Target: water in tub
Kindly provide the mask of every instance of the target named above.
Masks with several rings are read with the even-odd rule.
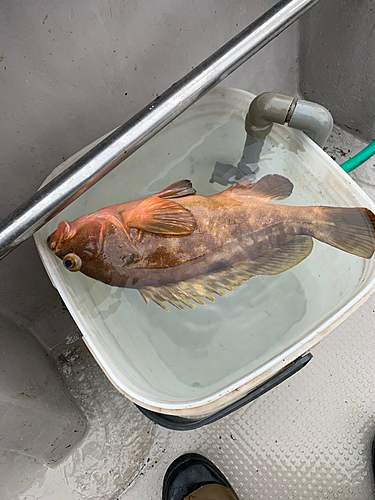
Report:
[[[117,350],[117,362],[127,361],[132,370],[157,394],[170,394],[178,402],[207,396],[234,382],[278,354],[318,325],[334,308],[339,309],[356,290],[366,261],[314,240],[313,252],[300,264],[279,275],[254,277],[223,297],[192,310],[185,307],[185,312],[173,308],[170,314],[153,303],[148,307],[137,290],[109,286],[78,273],[69,273],[55,256],[57,271],[75,299],[75,306],[94,321],[97,333],[105,342],[111,339]],[[134,154],[110,174],[67,208],[40,231],[44,239],[63,221],[68,221],[110,205],[148,197],[180,179],[190,179],[198,194],[208,196],[222,191],[245,172],[226,176],[231,166],[239,165],[246,138],[243,122],[248,103],[246,98],[238,98],[237,107],[233,108],[233,101],[210,94]],[[246,173],[256,180],[275,173],[288,177],[295,187],[289,199],[274,203],[293,205],[344,205],[348,203],[334,188],[334,179],[324,179],[324,186],[311,167],[304,164],[302,144],[297,137],[291,139],[286,129],[277,125],[263,143],[257,167]],[[218,165],[229,165],[227,169],[218,169]]]

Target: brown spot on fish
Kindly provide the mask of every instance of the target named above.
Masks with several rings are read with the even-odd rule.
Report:
[[[133,278],[132,282],[132,286],[135,286],[139,280],[140,279],[136,277],[134,278]]]
[[[180,265],[181,263],[180,259],[177,258],[175,252],[169,252],[165,246],[159,246],[150,254],[146,257],[145,261],[145,265],[154,268],[163,268],[174,267]]]
[[[140,261],[141,260],[141,256],[139,254],[131,253],[133,254],[125,255],[122,258],[123,264],[124,262],[123,266],[129,266]]]

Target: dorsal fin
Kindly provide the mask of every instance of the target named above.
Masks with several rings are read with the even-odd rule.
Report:
[[[183,236],[191,234],[197,227],[195,219],[191,212],[174,201],[162,199],[156,196],[152,196],[144,200],[127,214],[126,220],[124,222],[128,228],[134,228],[154,233]]]
[[[299,263],[309,255],[313,247],[313,240],[310,236],[297,235],[289,242],[282,246],[273,248],[270,252],[255,260],[243,261],[228,269],[214,273],[200,276],[186,281],[153,287],[149,286],[138,290],[148,305],[150,305],[150,299],[163,308],[170,312],[165,302],[168,302],[179,309],[184,310],[181,303],[195,310],[195,305],[191,301],[204,305],[204,298],[215,301],[214,294],[224,296],[226,290],[233,291],[236,286],[241,286],[243,282],[256,275],[274,275],[279,274],[291,268]]]
[[[277,174],[263,176],[259,181],[255,182],[248,180],[236,185],[235,184],[220,194],[224,196],[248,196],[263,200],[264,201],[272,201],[285,199],[291,195],[293,188],[292,182],[287,178]]]
[[[189,195],[196,195],[196,190],[192,186],[191,180],[182,180],[176,182],[159,192],[154,195],[155,196],[166,199],[183,197]]]

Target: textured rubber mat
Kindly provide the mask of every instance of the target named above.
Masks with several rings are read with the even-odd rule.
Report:
[[[79,338],[56,353],[59,366],[72,393],[88,418],[90,428],[87,436],[78,449],[55,469],[47,469],[20,499],[77,500],[104,500],[116,498],[121,500],[160,499],[163,476],[170,462],[185,451],[198,452],[210,458],[226,475],[242,499],[354,499],[369,500],[375,498],[370,462],[371,443],[375,430],[375,295],[348,320],[313,350],[314,358],[306,367],[290,379],[250,405],[214,424],[191,432],[174,432],[155,426],[112,387]]]
[[[189,433],[179,433],[157,429],[148,462],[142,472],[119,498],[123,500],[159,499],[164,471],[172,460],[185,451],[199,452],[210,458],[226,475],[242,499],[354,499],[369,500],[375,498],[375,492],[371,472],[371,444],[375,429],[375,299],[374,297],[326,340],[313,350],[314,358],[301,372],[254,403],[222,421],[205,428]]]
[[[19,500],[111,500],[160,500],[163,476],[171,461],[188,450],[200,453],[211,459],[225,474],[241,499],[272,500],[296,499],[311,500],[319,499],[368,500],[375,498],[375,490],[371,470],[371,445],[375,432],[375,295],[325,340],[312,350],[314,358],[305,368],[278,387],[239,411],[213,424],[191,432],[175,432],[158,427],[145,418],[134,406],[114,389],[95,362],[79,337],[68,339],[69,344],[56,348],[55,353],[58,365],[70,390],[88,419],[89,431],[84,441],[64,462],[54,469],[46,469],[30,480],[31,485]],[[375,195],[373,187],[366,181],[363,186],[370,196]],[[331,152],[343,151],[338,137],[334,137],[335,150]]]

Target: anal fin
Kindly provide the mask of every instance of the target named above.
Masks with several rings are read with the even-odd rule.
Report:
[[[273,248],[272,250],[263,256],[253,261],[252,260],[251,270],[255,271],[256,275],[274,275],[279,274],[293,267],[301,262],[311,253],[313,246],[313,241],[310,236],[296,235],[288,242],[282,246]]]
[[[313,246],[312,237],[296,235],[291,241],[280,247],[276,247],[259,259],[243,261],[227,269],[214,273],[198,276],[189,280],[154,287],[148,286],[138,290],[148,305],[150,305],[150,299],[163,308],[169,310],[165,303],[167,302],[181,310],[185,310],[181,303],[195,310],[194,302],[205,305],[204,299],[216,301],[214,294],[221,296],[225,295],[226,291],[233,291],[235,287],[240,286],[252,277],[259,275],[274,275],[279,274],[293,267],[302,261],[311,253]]]

